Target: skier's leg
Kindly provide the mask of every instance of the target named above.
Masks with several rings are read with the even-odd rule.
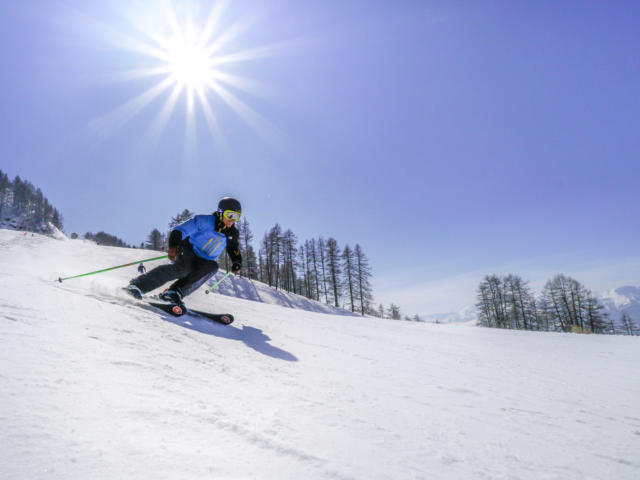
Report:
[[[192,268],[192,263],[195,257],[189,249],[185,250],[176,262],[159,266],[152,270],[131,280],[130,284],[137,286],[144,294],[161,286],[168,281],[183,277],[188,275]]]
[[[193,261],[192,268],[189,274],[181,278],[172,284],[169,288],[176,291],[180,292],[181,296],[184,297],[190,294],[203,284],[216,273],[218,269],[217,261],[207,260],[198,257]]]

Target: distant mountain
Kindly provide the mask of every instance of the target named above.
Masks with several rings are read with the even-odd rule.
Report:
[[[628,286],[624,286],[619,288],[613,289],[605,292],[599,296],[599,300],[605,308],[605,312],[609,314],[610,318],[616,322],[620,320],[623,312],[626,312],[636,323],[640,323],[640,287]]]
[[[477,310],[475,306],[468,306],[458,312],[426,314],[420,316],[423,321],[431,323],[463,323],[477,320]]]

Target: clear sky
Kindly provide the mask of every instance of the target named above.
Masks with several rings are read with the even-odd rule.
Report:
[[[289,1],[175,2],[116,0],[110,2],[34,1],[0,3],[0,59],[2,63],[0,168],[11,176],[19,175],[36,184],[63,214],[66,232],[105,231],[139,245],[153,228],[165,228],[171,216],[186,208],[198,213],[211,213],[222,195],[238,196],[258,241],[276,221],[302,239],[334,236],[340,245],[360,243],[373,268],[376,302],[397,302],[407,314],[452,311],[474,302],[473,291],[484,274],[514,272],[537,284],[560,272],[571,275],[595,290],[640,283],[640,181],[640,2],[481,2],[379,1],[309,2]],[[176,55],[204,34],[210,70],[198,71],[198,55]],[[197,60],[185,66],[184,56]]]

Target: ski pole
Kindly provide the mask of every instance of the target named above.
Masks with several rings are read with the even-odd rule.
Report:
[[[206,290],[205,293],[208,294],[212,291],[225,279],[231,274],[231,271],[228,271],[223,277],[222,279],[221,279],[213,285]]]
[[[153,261],[168,258],[168,255],[165,255],[147,259],[133,262],[125,264],[104,269],[100,270],[64,278],[60,277],[56,280],[60,282],[60,283],[65,280],[86,276],[100,273],[112,270],[129,266],[141,263]]]

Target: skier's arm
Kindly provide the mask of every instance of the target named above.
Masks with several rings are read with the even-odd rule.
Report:
[[[228,254],[230,259],[233,263],[238,265],[237,270],[240,270],[242,263],[242,258],[239,245],[238,238],[238,231],[232,226],[232,235],[227,236],[226,250]]]
[[[184,240],[188,238],[192,234],[198,230],[198,225],[196,217],[194,217],[178,226],[173,230],[171,232],[168,242],[168,252],[170,260],[175,261],[180,255],[180,248]]]

